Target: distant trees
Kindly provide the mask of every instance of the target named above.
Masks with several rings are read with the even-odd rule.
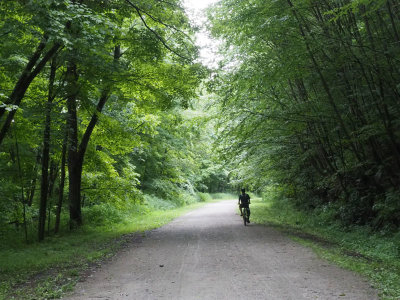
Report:
[[[220,95],[220,115],[224,116],[221,129],[226,156],[241,160],[241,166],[236,175],[238,180],[261,187],[270,184],[279,184],[302,208],[331,210],[334,217],[350,224],[372,224],[377,227],[388,226],[400,226],[400,89],[400,46],[399,41],[400,19],[400,5],[395,1],[388,0],[370,1],[293,1],[289,0],[240,2],[228,0],[223,0],[210,11],[213,35],[225,41],[225,60],[213,84],[215,92]]]

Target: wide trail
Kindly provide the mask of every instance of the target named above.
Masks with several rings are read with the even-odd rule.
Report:
[[[350,299],[355,300],[378,299],[377,294],[366,282],[356,275],[332,265],[320,259],[309,249],[294,242],[280,232],[266,226],[251,224],[245,227],[241,218],[237,213],[237,201],[231,200],[210,204],[191,212],[156,230],[150,232],[139,242],[134,243],[76,287],[75,293],[69,299],[236,299],[286,299]]]

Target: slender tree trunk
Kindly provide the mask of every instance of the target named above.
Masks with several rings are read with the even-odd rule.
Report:
[[[384,83],[385,79],[376,53],[375,42],[371,29],[370,23],[368,18],[365,13],[365,6],[362,5],[362,10],[364,13],[364,21],[370,44],[374,54],[373,56],[375,65],[375,70],[377,74],[379,91],[380,93],[381,103],[386,120],[383,120],[387,134],[389,138],[391,148],[395,159],[398,166],[400,165],[400,147],[398,141],[397,141],[393,131],[393,118],[385,101],[385,92]]]
[[[15,100],[19,97],[20,97],[19,93],[21,92],[26,84],[29,75],[33,68],[36,64],[40,57],[45,47],[46,47],[47,39],[45,36],[39,44],[36,50],[28,62],[24,70],[20,76],[9,98],[6,102],[6,104],[14,104]],[[6,111],[4,107],[0,107],[0,121]]]
[[[48,200],[49,202],[47,206],[48,208],[47,228],[47,232],[49,236],[50,234],[51,212],[51,208],[52,196],[55,183],[58,173],[58,167],[54,160],[52,160],[50,164],[49,184],[48,193]]]
[[[37,153],[36,160],[36,162],[33,169],[33,177],[30,183],[30,188],[27,197],[27,204],[29,207],[32,206],[33,200],[35,194],[36,188],[36,184],[38,176],[38,167],[40,163],[40,156],[41,150],[39,149]]]
[[[62,207],[64,194],[65,176],[66,153],[67,152],[68,132],[67,130],[65,136],[65,137],[63,142],[61,160],[61,171],[59,189],[58,201],[57,203],[55,225],[54,233],[57,234],[59,231],[60,226],[60,222]]]
[[[395,23],[395,19],[394,15],[392,11],[392,7],[390,1],[388,1],[387,0],[386,5],[389,15],[392,27],[397,44],[398,43],[400,42],[400,37]]]
[[[21,201],[23,205],[23,222],[24,226],[25,242],[28,242],[27,219],[26,221],[26,203],[24,189],[24,185],[22,171],[20,157],[19,150],[19,146],[16,132],[14,135],[15,137],[16,150],[17,154],[18,167],[18,171],[20,179],[21,189]]]
[[[322,85],[327,95],[329,102],[333,109],[338,119],[339,124],[347,139],[350,141],[352,140],[343,119],[339,110],[336,104],[328,84],[316,59],[313,53],[307,40],[307,37],[305,33],[299,17],[297,12],[294,7],[294,6],[291,0],[287,0],[288,4],[292,9],[293,14],[297,20],[299,24],[300,33],[303,38],[305,42],[306,48],[311,60],[315,70],[320,78]],[[362,158],[361,158],[355,145],[351,141],[350,146],[353,151],[352,151],[355,156],[359,162],[363,162]]]
[[[49,79],[48,100],[46,104],[46,113],[44,134],[43,141],[42,164],[41,194],[39,210],[38,237],[39,241],[43,241],[45,232],[46,212],[46,208],[48,197],[49,180],[48,171],[50,155],[50,140],[51,120],[51,116],[52,104],[54,97],[54,85],[56,70],[56,59],[52,59],[51,68]]]
[[[8,103],[14,105],[19,106],[26,92],[34,78],[40,73],[46,64],[57,52],[61,46],[60,44],[56,43],[44,56],[37,64],[35,68],[32,70],[33,67],[39,58],[43,50],[46,45],[46,40],[39,45],[38,50],[37,50],[24,71],[16,85],[9,99]],[[17,110],[11,110],[8,114],[6,119],[0,131],[0,147],[6,135],[6,134],[10,127],[15,114]],[[4,109],[0,111],[0,119],[3,117],[4,113]]]

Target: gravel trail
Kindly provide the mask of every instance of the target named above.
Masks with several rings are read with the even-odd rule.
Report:
[[[74,292],[68,299],[197,299],[201,300],[212,299],[244,299],[249,300],[260,299],[283,300],[318,299],[342,299],[361,300],[378,299],[377,293],[370,287],[368,283],[355,274],[341,269],[319,258],[309,249],[294,242],[280,232],[266,226],[250,224],[246,228],[237,212],[237,201],[230,200],[210,204],[191,212],[156,230],[149,232],[140,243],[134,243],[95,272],[83,282],[78,283]]]

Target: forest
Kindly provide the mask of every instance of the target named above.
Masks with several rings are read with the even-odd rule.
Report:
[[[393,0],[262,0],[221,0],[207,10],[207,27],[212,37],[220,42],[218,67],[205,66],[199,59],[199,48],[195,42],[195,34],[199,29],[191,22],[180,0],[13,0],[0,3],[0,250],[17,249],[76,234],[88,226],[98,227],[121,223],[140,214],[169,210],[212,199],[214,193],[235,193],[243,186],[266,201],[273,199],[306,214],[319,216],[328,224],[338,224],[349,230],[355,226],[399,237],[400,222],[400,4]],[[0,292],[10,288],[0,285]]]
[[[224,60],[219,71],[209,84],[219,97],[216,103],[222,113],[219,122],[224,157],[241,165],[234,172],[236,179],[262,191],[268,186],[280,192],[300,209],[312,211],[348,225],[368,225],[377,229],[398,230],[400,223],[400,193],[399,189],[400,169],[400,60],[400,4],[395,1],[372,1],[368,0],[346,1],[250,1],[252,3],[224,0],[209,14],[213,34],[224,41]]]
[[[201,81],[207,76],[207,69],[194,61],[198,51],[192,41],[193,31],[183,10],[176,4],[159,1],[136,3],[129,1],[28,1],[7,1],[1,3],[1,90],[0,185],[1,227],[5,230],[11,225],[22,228],[27,241],[34,239],[43,240],[46,234],[57,233],[61,226],[73,228],[81,226],[87,216],[100,213],[105,218],[144,203],[150,206],[178,206],[199,200],[199,192],[223,190],[227,174],[214,159],[209,146],[215,139],[207,128],[207,115],[199,110],[199,101],[195,101]]]

